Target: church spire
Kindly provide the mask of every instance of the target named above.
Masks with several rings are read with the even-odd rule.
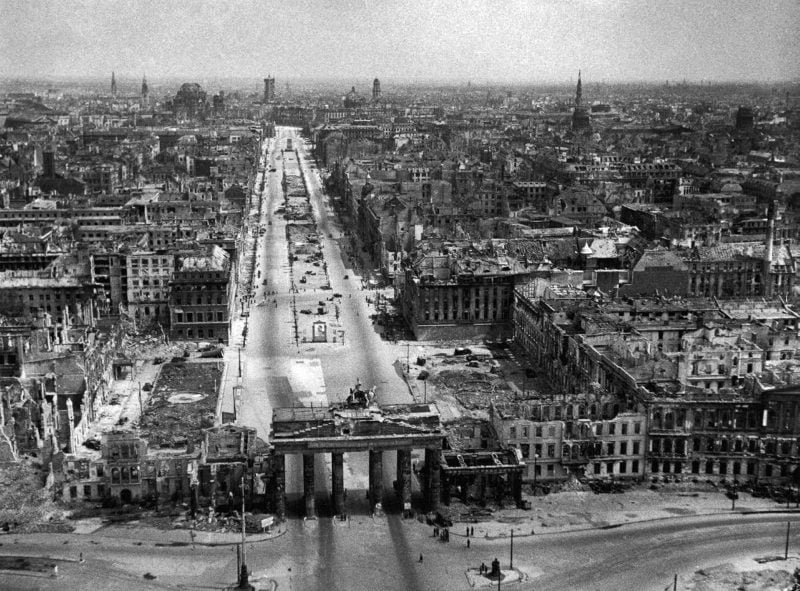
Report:
[[[112,95],[116,95],[117,93],[117,87],[114,70],[113,72],[112,70],[111,87],[111,91]]]
[[[146,77],[143,73],[143,76],[141,88],[141,95],[146,98],[149,93],[149,88],[146,79]]]
[[[580,108],[582,100],[582,92],[581,73],[580,69],[579,72],[576,90],[575,106]]]

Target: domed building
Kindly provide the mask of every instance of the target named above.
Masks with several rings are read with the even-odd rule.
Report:
[[[178,119],[192,119],[204,117],[207,106],[207,94],[198,83],[184,83],[179,90],[173,100],[173,111]]]
[[[352,109],[361,107],[365,105],[366,99],[358,94],[353,86],[344,98],[344,108],[348,109]]]

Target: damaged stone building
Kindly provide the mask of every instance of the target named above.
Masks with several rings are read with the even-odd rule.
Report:
[[[417,338],[422,340],[469,338],[483,335],[496,339],[510,336],[514,287],[531,272],[513,257],[503,254],[489,252],[488,248],[478,250],[472,245],[454,245],[427,251],[420,250],[416,258],[406,266],[400,289],[402,314]]]
[[[68,454],[56,459],[54,471],[64,501],[102,501],[108,503],[125,504],[147,502],[160,503],[191,502],[194,506],[229,507],[235,495],[235,503],[241,503],[241,479],[245,476],[248,502],[264,503],[265,483],[264,465],[268,450],[266,444],[257,440],[255,429],[224,425],[206,429],[199,449],[192,442],[180,448],[153,448],[135,431],[114,431],[102,434],[100,451],[84,450],[77,454]]]
[[[739,481],[786,483],[798,465],[795,437],[798,407],[795,386],[776,379],[794,356],[798,315],[781,301],[646,298],[603,301],[576,290],[553,287],[534,300],[524,288],[515,292],[515,341],[557,392],[548,399],[535,399],[512,406],[492,407],[492,420],[502,442],[519,448],[530,469],[535,458],[537,467],[527,476],[557,479],[573,474],[582,477],[649,477],[734,479]]]
[[[169,296],[170,316],[170,327],[172,338],[182,340],[207,339],[227,343],[230,331],[229,307],[232,295],[233,285],[231,281],[232,270],[230,256],[220,247],[213,245],[205,250],[181,257],[170,282]]]
[[[579,478],[622,478],[641,479],[645,473],[646,416],[645,412],[627,411],[612,401],[586,396],[572,402],[534,401],[490,405],[490,419],[500,441],[512,448],[520,450],[521,462],[524,466],[523,478],[528,482],[543,484],[564,480],[573,475]]]

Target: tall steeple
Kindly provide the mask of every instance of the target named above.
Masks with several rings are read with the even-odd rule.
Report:
[[[146,108],[149,106],[149,87],[146,80],[146,76],[143,74],[141,89],[140,101],[141,107]]]
[[[116,95],[117,93],[117,87],[114,70],[113,72],[112,70],[111,87],[111,91],[112,95]]]
[[[575,104],[572,117],[572,127],[573,131],[588,131],[591,127],[591,122],[588,110],[582,106],[582,90],[581,73],[579,69],[577,85],[576,89]]]

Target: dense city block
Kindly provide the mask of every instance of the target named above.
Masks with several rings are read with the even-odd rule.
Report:
[[[588,572],[536,562],[551,533],[553,557],[571,544],[556,533],[610,529],[650,519],[731,515],[757,528],[800,505],[800,88],[797,81],[738,82],[674,79],[636,83],[607,81],[576,65],[568,82],[403,81],[374,76],[312,81],[265,71],[250,79],[180,78],[110,72],[104,81],[65,78],[0,79],[0,529],[11,538],[45,534],[66,544],[95,531],[139,532],[160,547],[183,544],[216,568],[207,588],[470,588],[584,589]],[[71,585],[86,562],[100,589],[106,580],[89,551],[12,554],[0,551],[0,574],[19,571]],[[391,543],[392,571],[377,570],[359,587],[349,573],[304,570],[300,557],[312,552],[320,564],[353,564],[339,553]],[[142,585],[202,584],[187,557],[177,571],[154,565],[135,575]],[[640,588],[647,574],[611,575],[594,562],[608,588]],[[694,562],[681,573],[687,586],[702,574],[723,590],[734,567],[694,574]],[[611,548],[618,538],[575,538],[576,547]],[[631,532],[640,547],[679,531]],[[657,573],[654,588],[679,588],[671,570]],[[238,553],[215,563],[216,544]],[[514,535],[523,536],[524,555],[514,558]],[[454,559],[455,550],[482,554]],[[705,553],[696,564],[717,564]]]

